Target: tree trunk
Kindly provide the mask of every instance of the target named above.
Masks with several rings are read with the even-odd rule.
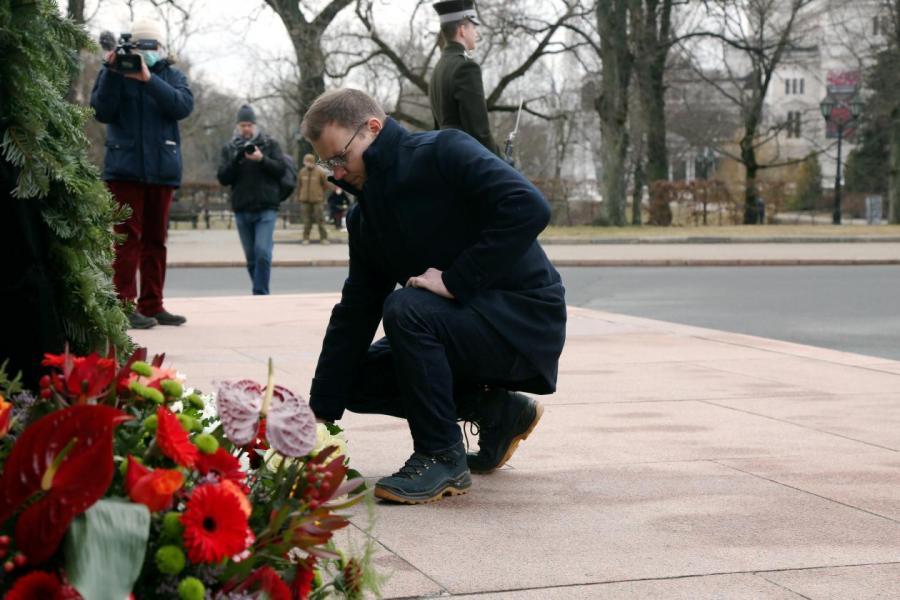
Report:
[[[640,156],[636,153],[635,157],[633,177],[632,212],[631,224],[636,226],[642,224],[642,209],[643,190],[645,183],[645,174],[642,161]]]
[[[894,117],[891,129],[890,144],[890,166],[888,180],[888,188],[889,222],[892,224],[900,224],[900,113]]]
[[[352,3],[353,0],[331,0],[312,20],[307,20],[300,8],[300,3],[296,0],[266,0],[267,4],[277,13],[286,28],[295,51],[300,79],[297,94],[300,121],[315,99],[325,91],[325,59],[322,47],[322,36],[339,12]],[[298,140],[298,151],[300,159],[305,154],[313,150],[306,140],[301,137]]]
[[[626,160],[629,142],[627,127],[629,90],[633,59],[628,42],[628,11],[627,0],[598,0],[596,10],[598,29],[601,38],[600,51],[602,70],[601,95],[595,100],[595,106],[600,118],[604,162],[603,197],[608,225],[625,226],[626,174]]]
[[[670,43],[672,0],[632,0],[632,11],[637,12],[632,20],[634,32],[637,37],[635,56],[635,72],[641,108],[641,117],[646,143],[646,177],[649,185],[656,181],[668,179],[667,127],[665,109],[665,94],[666,88],[664,80]]]
[[[745,191],[744,224],[757,224],[759,219],[757,207],[758,190],[757,187],[757,177],[759,169],[753,144],[756,133],[754,128],[753,132],[747,131],[741,141],[741,152],[742,162],[745,168]]]

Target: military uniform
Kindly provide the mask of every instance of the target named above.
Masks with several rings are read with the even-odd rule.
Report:
[[[492,152],[499,155],[499,150],[491,135],[480,66],[469,58],[463,45],[449,39],[432,74],[429,91],[430,101],[436,129],[459,129],[469,134]],[[478,25],[471,2],[461,2],[456,0],[435,3],[434,7],[440,16],[443,22],[449,19],[467,19]]]

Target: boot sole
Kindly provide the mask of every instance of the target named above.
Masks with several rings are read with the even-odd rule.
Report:
[[[543,405],[535,400],[535,416],[528,428],[521,434],[513,438],[506,452],[497,465],[490,469],[482,470],[470,469],[471,473],[482,474],[488,474],[493,472],[503,466],[512,456],[516,450],[520,442],[527,439],[536,427],[541,418],[544,411]]]
[[[433,496],[424,499],[404,497],[396,494],[384,488],[376,487],[374,494],[377,498],[407,505],[413,505],[430,503],[438,501],[442,499],[446,496],[451,496],[464,495],[468,493],[468,488],[460,488],[449,486]]]

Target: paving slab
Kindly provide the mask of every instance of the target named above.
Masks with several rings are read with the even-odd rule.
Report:
[[[620,600],[626,598],[646,600],[800,600],[804,597],[755,575],[737,574],[693,577],[674,579],[546,588],[534,590],[516,591],[507,591],[474,595],[455,595],[460,600]]]
[[[768,580],[783,586],[807,598],[818,600],[896,600],[900,595],[900,564],[889,564],[885,565],[869,565],[822,569],[814,569],[799,571],[788,571],[760,574]]]

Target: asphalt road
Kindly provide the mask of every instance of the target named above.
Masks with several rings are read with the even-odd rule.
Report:
[[[707,267],[568,268],[560,270],[567,289],[567,302],[572,305],[801,343],[851,352],[900,360],[900,266],[851,266],[847,267]],[[173,297],[247,294],[250,289],[249,277],[244,269],[230,268],[194,269],[170,269],[167,274],[166,295]],[[346,273],[346,268],[275,268],[272,275],[271,293],[338,292]]]

